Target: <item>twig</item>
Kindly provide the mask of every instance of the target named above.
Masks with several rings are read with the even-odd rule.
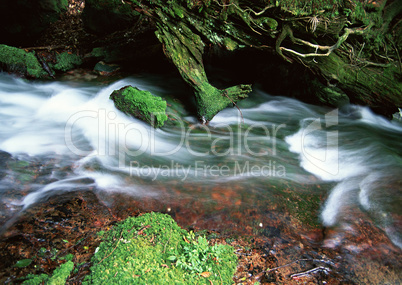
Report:
[[[321,259],[298,259],[286,264],[264,271],[262,272],[265,273],[269,273],[278,269],[286,267],[298,262],[303,261],[308,261],[319,262],[329,264],[334,264],[330,261],[325,260]]]
[[[71,47],[70,46],[60,45],[56,46],[50,46],[38,47],[34,47],[22,48],[25,50],[49,50],[65,48],[67,49]]]
[[[315,273],[317,273],[319,271],[324,271],[327,275],[330,270],[328,268],[321,266],[303,272],[292,274],[290,276],[291,278],[295,278],[309,275]]]
[[[115,251],[119,244],[123,234],[123,230],[122,230],[118,241],[116,245],[112,251],[110,253],[97,263],[98,266],[103,260],[105,260],[107,258]]]
[[[222,96],[223,95],[229,99],[239,111],[242,119],[243,125],[244,123],[244,118],[240,109],[237,105],[226,93],[227,92],[222,92]]]

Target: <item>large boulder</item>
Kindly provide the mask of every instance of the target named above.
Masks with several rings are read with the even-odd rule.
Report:
[[[2,69],[11,72],[24,76],[32,78],[44,78],[48,77],[48,73],[44,70],[33,52],[28,52],[24,50],[9,46],[0,44],[0,70]]]
[[[52,23],[58,20],[63,13],[67,11],[68,4],[68,0],[15,0],[13,1],[0,1],[0,35],[1,33],[0,43],[18,46],[26,46],[33,45],[38,36]]]
[[[167,105],[166,101],[159,97],[153,95],[148,91],[142,91],[135,87],[130,86],[126,86],[118,90],[116,90],[110,95],[110,99],[114,101],[116,108],[127,114],[140,119],[150,124],[154,127],[162,127],[167,119],[166,111]]]

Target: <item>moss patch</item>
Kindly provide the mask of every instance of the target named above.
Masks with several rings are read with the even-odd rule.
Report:
[[[168,215],[159,213],[150,213],[134,218],[129,218],[118,224],[105,234],[104,238],[92,260],[91,274],[86,277],[83,284],[203,284],[233,284],[232,278],[236,268],[237,260],[232,247],[225,245],[218,245],[210,246],[205,238],[196,239],[178,226],[174,220]]]
[[[167,106],[166,102],[160,97],[154,96],[148,91],[142,91],[135,87],[130,86],[126,86],[118,90],[116,90],[110,95],[110,99],[114,101],[116,108],[126,113],[142,120],[150,124],[154,127],[162,127],[167,119],[166,110]]]
[[[28,285],[37,285],[41,284],[52,285],[63,285],[67,282],[66,281],[74,267],[74,263],[71,261],[67,261],[67,262],[63,264],[59,267],[55,269],[51,277],[45,274],[37,275],[35,275],[31,274],[27,276],[27,280],[26,280],[21,284]]]
[[[39,62],[35,56],[33,52],[27,52],[22,49],[17,48],[5,45],[0,45],[0,65],[6,70],[11,72],[15,72],[29,77],[38,78],[44,78],[49,75],[44,71]]]
[[[52,68],[56,70],[65,72],[72,69],[82,64],[82,60],[80,56],[66,52],[62,52],[64,53],[57,54],[56,57],[56,63],[51,65],[51,69]]]

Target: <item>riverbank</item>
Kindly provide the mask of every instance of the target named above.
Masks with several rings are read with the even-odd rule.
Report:
[[[1,269],[0,281],[4,284],[17,282],[29,274],[46,274],[51,275],[55,268],[66,262],[64,257],[73,254],[74,270],[67,280],[67,284],[80,284],[89,272],[92,257],[102,238],[97,233],[108,230],[118,222],[130,216],[136,216],[146,211],[154,210],[164,212],[175,218],[179,225],[200,235],[205,235],[211,244],[228,244],[234,247],[239,263],[234,278],[236,284],[296,284],[307,282],[311,284],[395,284],[399,281],[401,264],[398,249],[391,245],[385,235],[371,223],[362,217],[355,220],[352,226],[356,232],[342,235],[332,230],[328,231],[322,228],[310,228],[300,224],[290,215],[280,215],[274,212],[266,213],[269,218],[256,215],[252,213],[237,213],[238,222],[234,228],[228,216],[222,213],[219,221],[204,216],[200,213],[194,213],[195,209],[183,209],[180,205],[168,204],[148,198],[137,199],[121,194],[110,195],[108,205],[100,202],[96,194],[86,191],[76,191],[61,194],[50,198],[45,202],[35,205],[13,219],[14,224],[3,233],[0,243],[1,249]],[[251,219],[267,224],[261,227],[257,223],[253,229],[248,226],[242,227],[241,221]],[[19,260],[31,260],[28,265],[21,267],[15,266]]]

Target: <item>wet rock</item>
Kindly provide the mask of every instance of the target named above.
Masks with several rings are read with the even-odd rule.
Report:
[[[150,92],[146,91],[139,90],[138,88],[130,86],[126,86],[118,90],[116,90],[110,95],[110,99],[114,101],[116,108],[124,112],[125,113],[142,120],[150,124],[154,127],[162,127],[167,118],[166,112],[167,104],[161,97],[153,96]]]
[[[120,69],[119,65],[115,64],[108,64],[102,61],[101,61],[97,63],[94,68],[94,71],[100,75],[105,76],[113,75],[113,74],[117,73]]]
[[[6,44],[27,46],[32,45],[41,33],[54,22],[58,20],[61,14],[67,10],[68,4],[68,0],[32,0],[28,1],[0,1],[0,27],[1,41]]]
[[[17,48],[5,45],[0,45],[0,68],[10,72],[33,78],[44,78],[48,77],[48,73],[44,70],[36,57],[34,52],[28,52],[22,49]]]
[[[349,97],[339,88],[334,85],[330,86],[326,86],[321,83],[316,79],[314,79],[311,83],[313,91],[313,92],[321,104],[322,104],[333,107],[341,107],[346,105],[350,103]]]
[[[72,69],[82,64],[82,60],[80,56],[76,54],[68,52],[62,52],[64,53],[56,54],[55,59],[56,57],[56,63],[53,64],[49,64],[50,67],[55,70],[64,72]]]
[[[7,162],[11,157],[11,154],[8,153],[1,150],[0,151],[0,179],[4,178],[6,175],[7,174],[5,169]]]

